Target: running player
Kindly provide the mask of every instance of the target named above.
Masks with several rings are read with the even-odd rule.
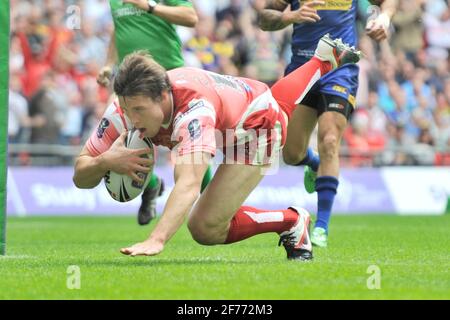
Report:
[[[302,98],[300,107],[293,113],[283,154],[284,161],[288,164],[296,166],[305,166],[305,187],[308,193],[317,192],[317,217],[311,240],[314,245],[326,248],[328,241],[328,229],[331,212],[339,181],[339,150],[341,139],[349,118],[355,107],[355,98],[358,85],[358,65],[348,64],[329,73],[318,81],[307,95]],[[314,55],[314,50],[323,34],[329,33],[332,38],[339,38],[355,47],[357,40],[357,32],[355,23],[357,11],[357,0],[320,1],[316,0],[267,0],[265,9],[259,13],[259,25],[264,30],[279,30],[293,24],[294,30],[292,37],[292,59],[285,72],[289,74],[308,61]],[[368,21],[366,28],[367,34],[378,42],[387,38],[389,25],[396,8],[396,0],[385,0],[380,14],[374,19]],[[318,123],[318,150],[320,158],[308,147],[311,133]],[[291,10],[285,10],[289,5]]]
[[[181,226],[187,214],[190,213],[188,227],[194,239],[199,243],[208,245],[233,243],[264,232],[277,232],[289,259],[308,260],[312,258],[312,249],[308,233],[309,215],[306,210],[292,207],[284,210],[266,211],[241,205],[262,178],[261,168],[266,168],[277,156],[286,139],[288,119],[296,106],[297,100],[303,96],[317,74],[321,76],[347,62],[356,62],[359,58],[357,52],[325,36],[319,43],[315,56],[307,63],[276,83],[273,88],[274,96],[265,84],[251,79],[230,77],[194,68],[180,68],[167,72],[150,57],[140,52],[127,56],[122,63],[114,80],[114,90],[119,99],[119,104],[129,118],[133,127],[140,130],[142,135],[151,138],[154,144],[166,146],[172,149],[177,159],[175,167],[175,186],[168,199],[162,217],[147,240],[121,250],[124,255],[156,255],[162,251],[166,243]],[[142,182],[134,172],[139,171],[147,172],[150,160],[138,157],[149,149],[133,150],[124,147],[125,132],[114,142],[100,139],[96,132],[83,149],[75,164],[74,182],[78,187],[89,188],[96,186],[108,170],[130,175],[134,180]],[[215,154],[216,148],[222,148],[226,162],[220,165],[209,186],[199,198],[201,182],[211,157]]]

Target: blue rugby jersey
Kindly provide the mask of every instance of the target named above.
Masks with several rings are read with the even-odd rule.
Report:
[[[325,5],[316,7],[321,20],[314,23],[306,23],[294,24],[294,30],[292,38],[292,49],[293,55],[298,63],[302,64],[311,58],[319,40],[324,34],[329,33],[332,38],[342,38],[342,41],[356,47],[357,41],[356,19],[357,11],[357,0],[327,0]],[[298,10],[301,4],[312,0],[293,0],[291,3],[291,10]]]
[[[356,47],[357,41],[356,19],[357,11],[357,0],[326,0],[326,4],[323,6],[316,7],[321,20],[315,23],[308,23],[294,24],[294,32],[292,38],[292,47],[293,55],[290,63],[285,70],[286,75],[305,63],[312,57],[320,39],[324,34],[329,33],[332,38],[342,38],[342,41]],[[358,77],[359,69],[357,65],[353,64],[347,64],[339,68],[330,72],[324,76],[315,84],[311,90],[312,94],[322,93],[341,97],[346,100],[355,108],[355,98],[358,86]],[[291,9],[296,10],[300,8],[300,0],[293,0],[291,3]],[[301,0],[302,5],[306,0]]]

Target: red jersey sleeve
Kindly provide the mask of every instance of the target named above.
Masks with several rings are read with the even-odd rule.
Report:
[[[127,130],[132,127],[131,124],[122,111],[116,102],[110,104],[98,125],[96,130],[93,131],[90,137],[86,143],[86,146],[89,152],[93,156],[97,156],[106,151],[107,151],[114,142],[120,135],[123,130]]]
[[[86,143],[86,146],[89,152],[93,156],[97,156],[108,150],[114,142],[120,135],[119,131],[115,128],[111,121],[104,117],[100,122],[96,130],[93,131],[89,139]]]

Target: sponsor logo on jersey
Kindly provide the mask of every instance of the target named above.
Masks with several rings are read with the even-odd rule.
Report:
[[[221,85],[230,87],[234,89],[239,90],[239,87],[236,82],[236,78],[233,77],[228,75],[223,75],[217,74],[213,72],[208,72],[208,73],[213,80],[215,81],[216,85]]]
[[[180,121],[193,112],[201,108],[206,107],[205,111],[200,110],[198,111],[204,114],[208,114],[208,110],[210,110],[214,111],[214,107],[206,101],[205,100],[193,99],[188,104],[188,108],[185,112],[177,114],[173,122],[174,126],[174,127],[178,125]]]
[[[335,85],[331,88],[335,91],[343,94],[347,94],[347,89],[344,87],[337,85]]]
[[[343,110],[345,109],[344,105],[336,103],[330,103],[328,106],[329,109],[334,109]]]
[[[194,140],[200,137],[201,133],[201,128],[200,123],[198,119],[194,119],[188,124],[188,128],[191,140]]]
[[[241,92],[251,92],[252,90],[250,86],[242,80],[232,76],[227,75],[223,75],[217,74],[213,72],[208,72],[208,73],[215,82],[216,86],[227,86]]]
[[[329,10],[346,11],[350,10],[352,6],[352,0],[326,0],[324,5],[320,5],[315,7],[315,9],[319,11],[322,10]],[[303,5],[307,2],[313,1],[311,0],[301,0],[300,2],[302,6]]]
[[[110,123],[108,119],[104,118],[100,121],[100,123],[97,129],[97,136],[100,140],[103,137],[105,130],[109,127]]]
[[[193,100],[188,103],[188,108],[191,109],[189,110],[194,109],[198,107],[202,107],[205,106],[204,102],[203,100],[199,100],[195,99]]]
[[[116,9],[113,13],[113,17],[117,19],[124,17],[133,16],[140,16],[146,14],[146,11],[143,10],[138,8],[132,7],[129,8],[127,7],[123,8]]]
[[[300,57],[304,57],[308,58],[308,59],[313,57],[315,52],[314,50],[307,50],[299,49],[295,51],[295,55]]]

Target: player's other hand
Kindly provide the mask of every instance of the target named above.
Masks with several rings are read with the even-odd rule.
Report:
[[[148,148],[136,149],[130,149],[125,146],[125,140],[127,135],[127,131],[124,131],[116,140],[106,152],[101,155],[105,164],[107,170],[111,170],[119,174],[125,174],[138,183],[142,183],[145,181],[137,175],[136,172],[142,172],[146,173],[150,172],[150,166],[154,163],[153,159],[142,158],[141,155],[149,154],[152,151]]]
[[[104,66],[100,71],[97,76],[97,83],[100,85],[104,87],[108,87],[111,81],[112,77],[112,68],[109,66]]]
[[[289,19],[291,23],[314,23],[320,20],[322,20],[321,19],[317,12],[316,7],[323,5],[325,5],[325,1],[320,0],[314,0],[312,1],[304,4],[297,10],[291,12],[290,15]]]
[[[390,19],[388,15],[387,15],[383,13],[377,16],[377,18],[369,20],[366,25],[366,34],[373,39],[378,42],[388,38],[389,33]]]
[[[121,249],[120,252],[125,255],[128,255],[133,257],[142,255],[147,256],[151,256],[156,255],[163,251],[164,247],[164,243],[154,240],[150,239],[140,243],[134,244],[133,246]]]

